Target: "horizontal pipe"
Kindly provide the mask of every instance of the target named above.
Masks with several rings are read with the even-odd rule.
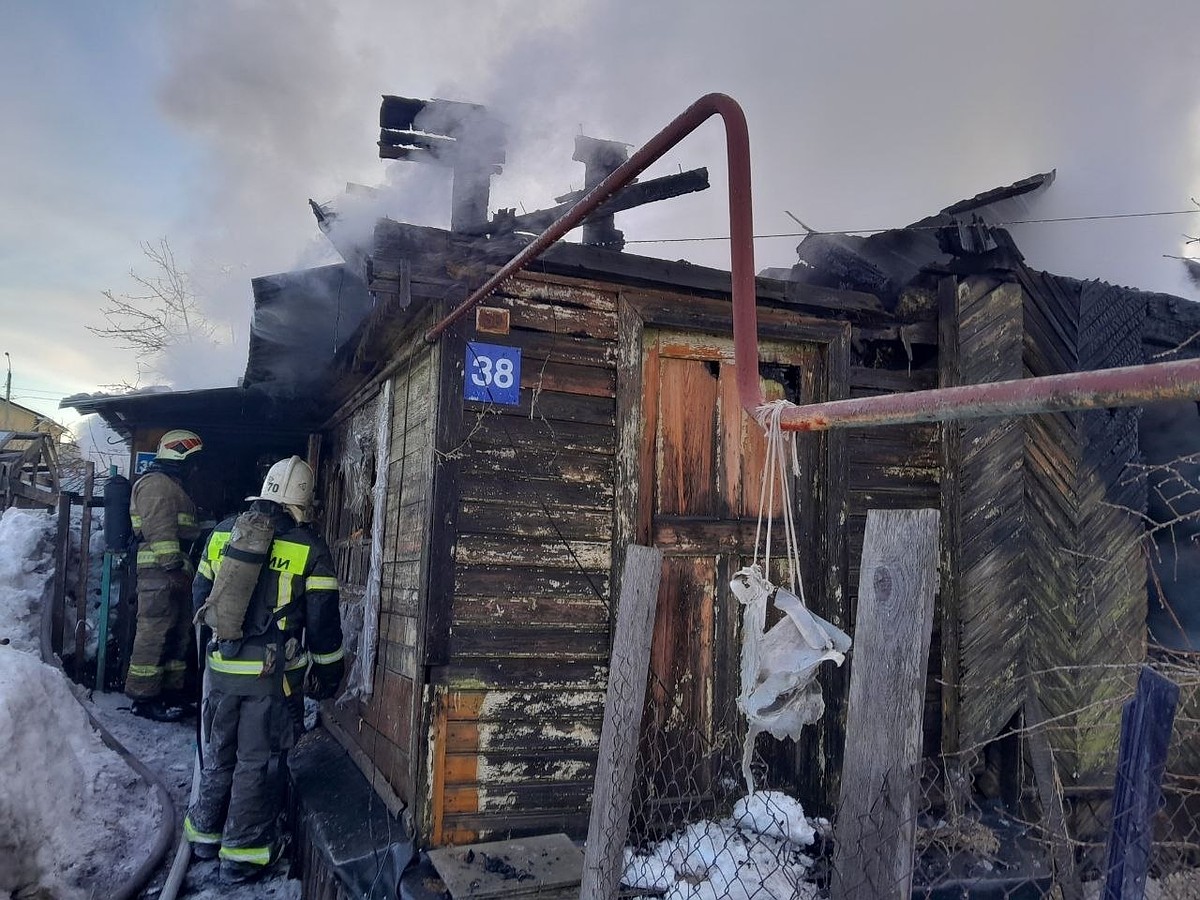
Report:
[[[1060,375],[790,407],[779,417],[782,430],[815,431],[1124,406],[1200,397],[1200,360],[1194,360]],[[426,342],[435,342],[447,328],[533,260],[711,116],[721,115],[726,131],[729,195],[733,336],[739,401],[752,414],[765,402],[758,371],[757,310],[753,248],[749,140],[744,113],[734,100],[717,92],[700,98],[588,193],[424,335]]]
[[[730,224],[731,270],[735,357],[739,360],[757,359],[758,354],[749,143],[748,131],[743,111],[733,99],[724,94],[713,93],[701,97],[588,193],[466,299],[426,332],[425,340],[432,344],[451,325],[578,224],[593,211],[713,115],[721,115],[726,131]],[[737,384],[742,405],[751,412],[765,400],[755,366],[738,365]]]
[[[780,428],[786,431],[821,431],[841,428],[878,426],[1130,406],[1200,397],[1200,359],[1117,368],[836,401],[785,408],[780,416]]]

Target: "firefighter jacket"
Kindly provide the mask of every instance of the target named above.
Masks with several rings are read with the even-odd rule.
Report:
[[[169,571],[184,568],[190,571],[191,564],[184,546],[200,536],[200,531],[197,526],[195,506],[170,468],[155,462],[133,485],[131,496],[131,523],[139,541],[136,561],[138,571],[155,570]]]
[[[256,501],[252,508],[273,515],[275,531],[267,562],[261,569],[247,609],[242,640],[210,646],[206,662],[215,683],[226,691],[252,695],[279,689],[290,695],[310,664],[313,677],[330,694],[341,678],[344,663],[338,587],[332,556],[324,539],[308,524],[297,524],[284,508],[270,501]],[[193,609],[198,611],[207,599],[222,564],[222,552],[230,540],[236,516],[220,522],[210,535],[193,584]]]

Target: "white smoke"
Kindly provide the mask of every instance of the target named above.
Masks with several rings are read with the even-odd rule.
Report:
[[[71,430],[82,457],[95,463],[97,472],[106,474],[110,466],[116,466],[119,472],[127,475],[130,452],[129,447],[121,437],[111,430],[101,417],[93,414],[81,418],[72,425]]]
[[[232,383],[243,365],[252,276],[336,260],[305,203],[339,198],[348,180],[388,188],[370,201],[342,203],[343,223],[362,239],[379,211],[417,223],[445,225],[450,198],[445,173],[376,157],[380,94],[483,102],[509,125],[508,162],[493,186],[492,205],[531,210],[582,184],[583,166],[569,160],[576,132],[641,144],[701,94],[719,89],[743,103],[751,130],[756,232],[796,231],[787,209],[820,230],[903,226],[966,196],[1056,167],[1059,179],[1032,210],[1037,218],[1184,209],[1200,190],[1200,63],[1193,5],[1183,1],[1069,0],[979,5],[947,0],[723,3],[716,0],[672,0],[635,6],[580,0],[534,5],[523,2],[299,2],[280,8],[247,0],[216,0],[201,6],[171,5],[161,14],[169,68],[160,93],[164,112],[204,149],[200,196],[184,246],[198,292],[236,340],[207,361]],[[1016,237],[1032,264],[1079,277],[1097,277],[1187,295],[1181,265],[1161,255],[1180,253],[1185,232],[1200,230],[1200,215],[1027,226]],[[621,215],[632,252],[727,266],[725,243],[637,244],[642,238],[705,237],[727,234],[723,138],[715,121],[674,149],[649,175],[708,165],[713,189]],[[758,240],[757,265],[790,266],[797,238]],[[174,374],[180,387],[206,367],[191,359]]]

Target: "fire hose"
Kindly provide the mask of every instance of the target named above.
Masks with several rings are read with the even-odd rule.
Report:
[[[110,896],[114,900],[133,900],[148,883],[160,867],[173,841],[177,812],[168,790],[159,776],[147,767],[116,739],[98,720],[82,701],[77,697],[91,724],[96,730],[105,746],[117,753],[136,774],[153,787],[162,811],[158,833],[148,857]],[[51,639],[52,631],[52,604],[46,603],[42,606],[40,626],[40,653],[42,661],[63,672],[61,661],[53,651]]]
[[[206,674],[204,628],[201,624],[195,627],[196,646],[199,666],[200,700],[197,711],[197,724],[196,731],[197,745],[194,760],[192,784],[189,799],[189,806],[194,806],[198,799],[203,765],[203,747],[207,736],[204,729],[204,714],[203,710],[204,684]],[[165,883],[158,900],[175,900],[182,885],[191,859],[191,845],[185,834],[181,834],[174,858]]]

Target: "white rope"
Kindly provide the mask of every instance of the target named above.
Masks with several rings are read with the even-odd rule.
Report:
[[[743,590],[735,592],[744,607],[742,622],[741,691],[739,702],[744,707],[756,687],[761,665],[762,643],[765,634],[768,599],[775,587],[769,580],[773,542],[774,511],[777,495],[782,501],[786,551],[792,591],[803,600],[803,589],[799,566],[799,554],[786,461],[787,445],[791,445],[792,471],[799,476],[799,463],[794,443],[790,435],[785,438],[780,427],[780,417],[784,409],[792,405],[785,399],[759,406],[754,415],[766,438],[766,453],[763,467],[752,565],[738,573],[733,583],[743,585]],[[749,794],[755,790],[751,764],[755,741],[762,729],[751,720],[743,747],[742,772]]]
[[[760,543],[764,516],[767,522],[765,550],[763,554],[763,574],[769,578],[773,517],[770,512],[775,508],[776,486],[778,482],[783,511],[783,524],[785,535],[785,550],[788,563],[788,579],[791,590],[804,602],[805,597],[800,566],[799,541],[787,462],[790,455],[792,477],[800,478],[801,474],[798,451],[794,435],[790,432],[785,434],[780,426],[783,411],[796,405],[785,399],[780,399],[760,405],[754,412],[756,421],[763,429],[767,445],[755,542],[754,564],[758,564]]]
[[[742,624],[741,692],[738,702],[747,719],[747,733],[742,752],[742,775],[750,795],[755,791],[752,763],[756,737],[765,730],[778,739],[798,739],[803,727],[819,720],[824,710],[820,689],[812,682],[821,663],[841,664],[852,643],[848,635],[806,608],[795,507],[804,485],[795,435],[781,429],[782,413],[794,405],[784,399],[758,406],[753,415],[763,430],[766,443],[753,562],[735,574],[729,588],[744,607]],[[770,579],[775,509],[779,507],[783,531],[790,589],[775,586]],[[768,630],[766,626],[767,608],[770,603],[784,616]]]

